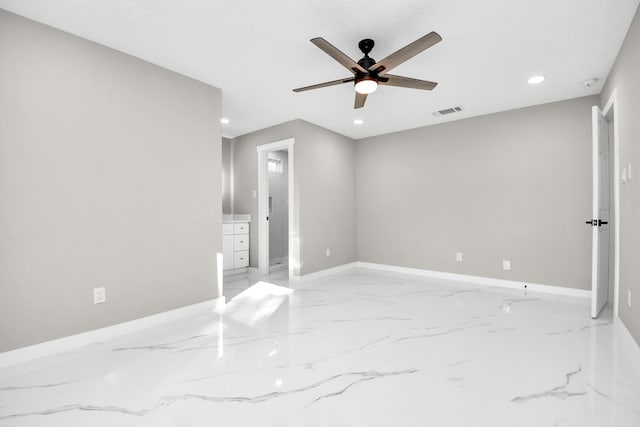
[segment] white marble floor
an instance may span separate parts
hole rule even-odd
[[[640,358],[633,351],[622,351],[610,316],[591,321],[586,300],[466,285],[364,270],[360,270],[293,284],[293,294],[269,292],[275,288],[262,284],[228,303],[224,313],[203,312],[173,323],[0,370],[0,426],[350,426],[492,426],[594,426],[640,427]],[[240,281],[227,285],[228,300],[250,286],[250,281]],[[276,285],[289,286],[282,272],[265,279]]]

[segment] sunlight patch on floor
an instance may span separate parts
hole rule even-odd
[[[262,281],[253,285],[236,296],[220,311],[227,320],[233,320],[248,326],[253,326],[262,321],[272,316],[285,300],[293,293],[292,289]]]

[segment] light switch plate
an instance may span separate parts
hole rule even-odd
[[[462,262],[463,260],[463,253],[461,252],[457,252],[456,255],[456,261],[458,262]]]
[[[507,270],[505,271],[511,270],[511,267],[510,260],[503,260],[503,270]]]

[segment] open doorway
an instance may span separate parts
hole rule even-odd
[[[271,272],[288,269],[288,218],[289,214],[288,203],[288,152],[285,148],[284,150],[272,151],[267,153],[268,194],[269,240],[269,272]]]
[[[258,146],[258,241],[258,258],[259,270],[261,274],[267,274],[272,271],[283,270],[288,270],[290,278],[295,270],[296,257],[295,234],[293,217],[294,207],[294,157],[293,153],[294,145],[294,138]]]

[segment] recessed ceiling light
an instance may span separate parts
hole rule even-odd
[[[221,118],[220,122],[222,123],[220,124],[229,124],[230,120],[229,122],[229,119],[225,118]]]
[[[354,122],[355,125],[361,125],[365,122],[361,119],[355,119]]]
[[[539,75],[535,76],[534,76],[528,79],[528,83],[532,85],[541,83],[542,82],[545,80],[545,76]]]

